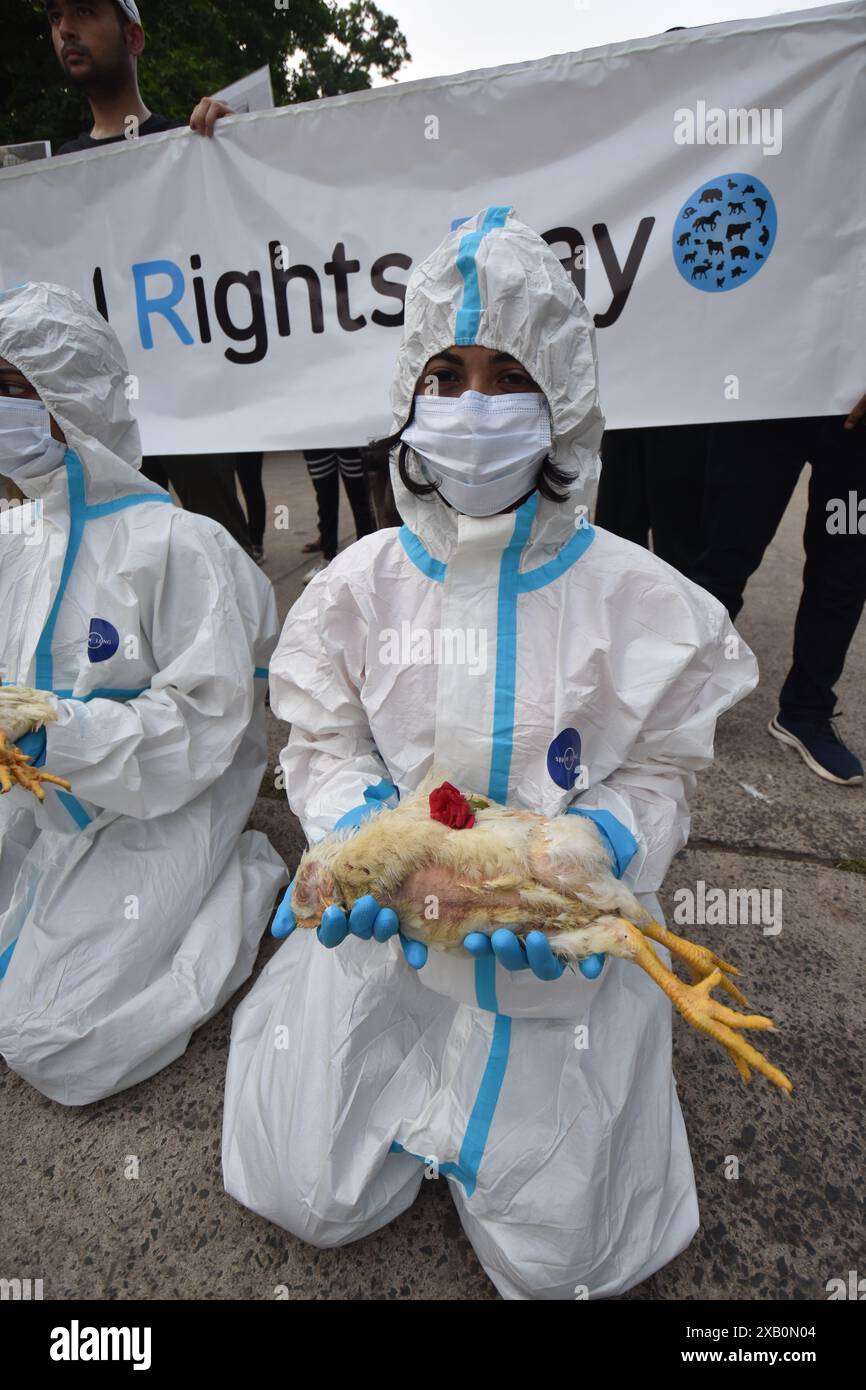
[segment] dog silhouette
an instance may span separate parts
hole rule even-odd
[[[683,264],[691,263],[695,262],[698,254],[696,250],[689,253],[684,254],[683,259]]]
[[[729,215],[740,213],[745,214],[745,206],[743,202],[728,201],[727,207]]]

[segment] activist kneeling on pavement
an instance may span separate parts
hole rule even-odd
[[[661,922],[657,891],[687,835],[695,772],[711,763],[716,720],[757,683],[756,661],[743,641],[728,660],[732,626],[722,605],[647,551],[577,520],[597,477],[601,428],[594,327],[585,305],[552,249],[504,206],[468,218],[412,273],[393,388],[392,483],[404,526],[375,532],[349,547],[311,581],[289,615],[271,665],[271,708],[293,728],[281,758],[289,800],[312,844],[337,827],[347,834],[375,809],[381,824],[434,767],[449,781],[509,807],[553,818],[574,847],[578,834]],[[539,960],[510,932],[471,932],[448,953],[383,935],[372,897],[361,898],[349,916],[328,907],[317,930],[295,930],[288,894],[275,919],[274,934],[290,935],[235,1012],[226,1084],[222,1170],[231,1196],[318,1247],[340,1245],[376,1230],[412,1205],[431,1163],[447,1179],[461,1222],[487,1274],[505,1298],[571,1299],[580,1284],[596,1299],[625,1291],[681,1253],[698,1228],[697,1199],[686,1131],[671,1069],[671,1004],[647,975],[622,959],[565,973],[545,940]],[[393,661],[382,637],[405,629],[483,634],[485,663]],[[591,1020],[591,1045],[581,1049],[576,1032]]]
[[[266,765],[264,710],[267,666],[278,632],[274,596],[268,579],[216,521],[174,507],[167,493],[140,475],[140,435],[124,392],[128,366],[114,330],[72,290],[54,284],[26,283],[0,294],[0,355],[4,368],[0,415],[0,473],[41,506],[42,542],[7,527],[0,570],[0,646],[4,683],[45,691],[46,717],[32,755],[72,786],[69,793],[48,784],[43,802],[18,785],[0,801],[0,1052],[11,1068],[50,1098],[70,1105],[91,1102],[148,1077],[184,1052],[192,1031],[213,1014],[248,976],[277,892],[287,877],[282,861],[260,832],[243,832]]]

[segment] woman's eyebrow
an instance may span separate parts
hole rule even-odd
[[[434,355],[429,361],[431,363],[437,361],[443,360],[457,366],[464,366],[464,359],[457,353],[446,350]]]

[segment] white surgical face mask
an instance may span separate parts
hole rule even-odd
[[[504,510],[532,490],[541,463],[551,448],[550,412],[544,394],[524,392],[493,395],[468,390],[457,398],[434,395],[416,396],[414,420],[403,432],[402,438],[420,458],[426,478],[437,483],[442,496],[459,512],[475,517],[491,516]]]
[[[50,416],[47,408],[41,401],[0,397],[0,473],[20,485],[38,477],[42,477],[62,464],[68,446],[53,438],[50,431]]]

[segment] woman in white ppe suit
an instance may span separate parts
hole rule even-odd
[[[710,764],[716,718],[756,684],[756,664],[718,602],[643,549],[588,525],[581,515],[597,474],[601,431],[593,324],[569,277],[543,240],[504,208],[489,208],[455,229],[409,279],[403,340],[392,395],[394,428],[412,448],[391,471],[403,528],[380,531],[350,547],[311,583],[287,619],[271,668],[271,705],[293,728],[282,759],[291,806],[314,842],[364,803],[392,805],[435,765],[454,783],[548,816],[577,811],[594,822],[615,868],[660,920],[656,891],[689,830],[687,802],[698,769]],[[495,1287],[508,1299],[616,1295],[649,1276],[685,1248],[699,1225],[692,1165],[671,1067],[671,1006],[649,977],[629,963],[608,958],[594,980],[570,971],[553,980],[504,969],[496,957],[437,953],[414,971],[397,943],[348,937],[332,951],[301,930],[286,941],[236,1013],[228,1068],[223,1150],[225,1186],[240,1201],[316,1246],[339,1245],[374,1231],[410,1205],[426,1173],[447,1177],[465,1230]],[[462,392],[460,365],[477,347],[516,359],[497,396]],[[547,452],[573,479],[566,501],[553,501],[533,486]],[[464,634],[464,659],[430,661],[436,633]],[[453,398],[428,397],[431,375]],[[426,479],[439,490],[417,496],[414,483]]]
[[[167,494],[140,474],[140,436],[126,400],[127,362],[113,329],[73,291],[54,284],[26,283],[0,294],[0,358],[26,378],[30,394],[0,397],[0,470],[29,500],[30,526],[17,525],[9,510],[0,529],[0,660],[3,682],[47,691],[58,718],[45,726],[44,763],[73,786],[71,794],[46,785],[44,803],[17,786],[0,800],[0,1052],[10,1067],[44,1094],[67,1105],[88,1103],[148,1077],[183,1052],[193,1030],[213,1014],[248,976],[276,894],[287,878],[283,863],[260,832],[243,833],[266,764],[264,710],[266,668],[277,634],[275,603],[269,581],[216,522],[175,508]]]

